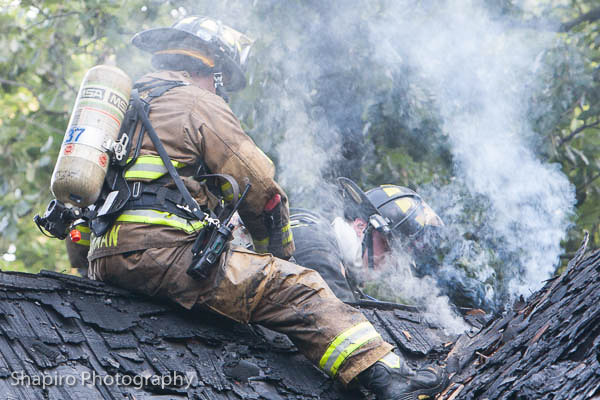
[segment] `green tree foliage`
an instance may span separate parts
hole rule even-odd
[[[168,23],[170,7],[166,4],[162,9],[158,3],[139,1],[123,7],[120,2],[112,1],[60,2],[4,1],[0,3],[1,46],[0,55],[0,84],[2,89],[0,99],[0,164],[3,173],[0,179],[0,254],[16,247],[16,260],[8,262],[13,256],[0,260],[0,267],[32,271],[55,266],[60,271],[69,270],[63,243],[43,237],[32,223],[33,214],[42,210],[50,197],[49,183],[54,164],[80,82],[87,69],[96,64],[124,60],[130,56],[127,39],[146,22]],[[159,12],[163,20],[157,17]]]
[[[42,211],[51,197],[48,183],[81,79],[89,67],[105,62],[118,65],[136,79],[146,69],[147,59],[128,43],[135,32],[152,27],[169,25],[176,19],[189,14],[225,15],[224,21],[258,38],[249,72],[250,88],[232,98],[232,106],[248,131],[282,169],[294,161],[282,159],[277,146],[291,133],[315,141],[322,152],[337,150],[340,155],[324,166],[323,175],[329,179],[341,174],[353,177],[366,187],[387,181],[413,187],[451,181],[453,161],[434,104],[435,95],[426,86],[415,84],[410,64],[388,73],[376,70],[364,25],[359,22],[344,28],[356,32],[356,41],[349,44],[330,24],[345,13],[340,3],[335,8],[321,1],[285,2],[270,0],[209,2],[185,0],[141,0],[119,1],[82,0],[69,2],[49,0],[0,0],[0,241],[0,268],[34,271],[55,266],[58,271],[69,270],[63,243],[42,236],[31,221],[34,214]],[[577,190],[577,213],[565,249],[568,254],[576,249],[583,229],[590,231],[595,248],[600,246],[600,100],[597,88],[599,57],[598,0],[573,0],[561,6],[539,0],[536,12],[523,11],[517,1],[487,2],[494,13],[513,19],[512,29],[541,29],[557,36],[560,43],[539,57],[545,68],[543,90],[537,91],[532,101],[545,107],[532,107],[532,119],[541,139],[535,144],[544,160],[559,163]],[[300,51],[321,56],[319,65],[307,65],[299,71],[286,63],[289,54]],[[376,18],[385,13],[389,1],[355,2],[364,9],[365,18]],[[319,128],[326,126],[338,134],[332,136],[306,131],[288,132],[288,127],[301,123],[310,128],[312,121],[320,121]],[[309,82],[306,98],[288,98],[289,104],[281,104],[281,92],[295,93],[293,87],[304,80]],[[284,181],[287,190],[310,204],[310,193],[303,193],[301,187]],[[292,103],[291,110],[302,104],[305,116],[284,111]],[[335,75],[326,67],[336,64]],[[305,168],[301,161],[291,168]]]

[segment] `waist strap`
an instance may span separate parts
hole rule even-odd
[[[123,218],[119,217],[117,221],[137,222],[161,224],[174,226],[173,224],[160,222],[164,215],[172,215],[178,217],[177,227],[181,227],[183,221],[189,221],[189,224],[196,226],[198,221],[187,209],[183,196],[178,190],[165,187],[163,183],[147,183],[136,181],[138,182],[128,183],[131,187],[131,197],[127,202],[123,208],[123,214],[129,215],[129,217]],[[133,213],[130,211],[149,211],[149,213]],[[134,214],[137,217],[133,218]]]
[[[116,220],[119,222],[131,222],[149,224],[168,226],[183,230],[187,233],[191,234],[199,231],[203,229],[206,223],[203,221],[191,220],[180,217],[171,213],[152,209],[144,209],[134,210],[130,209],[122,212]]]

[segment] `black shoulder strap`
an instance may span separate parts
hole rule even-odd
[[[150,81],[140,84],[136,83],[131,93],[130,110],[127,111],[128,122],[133,128],[128,131],[131,138],[138,119],[142,124],[133,157],[123,163],[118,164],[122,167],[112,174],[107,174],[113,177],[109,185],[110,193],[103,197],[103,203],[98,211],[94,211],[90,224],[96,236],[102,235],[114,221],[119,212],[126,206],[131,198],[131,191],[123,175],[123,171],[135,162],[138,156],[144,134],[148,133],[168,172],[184,200],[185,205],[181,208],[182,212],[186,213],[191,217],[201,221],[211,216],[202,211],[199,205],[191,195],[172,163],[161,141],[149,120],[149,102],[142,100],[139,94],[139,90],[151,90],[147,97],[149,101],[175,87],[187,85],[187,83],[180,81],[171,81],[155,78]],[[239,197],[239,186],[233,177],[225,174],[213,174],[199,177],[200,178],[217,177],[227,180],[231,185],[235,200]],[[127,153],[129,154],[131,148],[129,147]]]
[[[159,78],[153,78],[144,82],[136,82],[133,86],[133,90],[137,90],[139,96],[140,92],[149,92],[145,97],[148,101],[142,100],[144,105],[143,109],[147,115],[149,112],[149,102],[155,98],[176,87],[188,85],[188,83],[181,81],[176,81],[166,80]],[[119,164],[126,168],[132,165],[137,160],[143,142],[143,138],[145,133],[145,129],[141,129],[138,136],[136,146],[132,156],[128,160],[124,160]],[[132,141],[138,120],[138,114],[136,110],[132,110],[131,116],[127,121],[130,127],[129,132],[129,146],[127,150],[128,155],[131,151]]]
[[[193,197],[192,197],[171,161],[161,141],[149,120],[144,109],[143,103],[139,96],[137,89],[133,89],[131,93],[131,99],[136,110],[139,118],[152,141],[167,170],[184,199],[188,208],[186,211],[199,220],[204,220],[207,215],[201,211],[200,207]]]
[[[181,81],[166,80],[159,78],[153,78],[149,80],[144,82],[137,82],[133,85],[133,89],[137,89],[139,92],[143,92],[150,91],[147,96],[151,98],[159,97],[166,92],[176,87],[189,85],[188,83]]]

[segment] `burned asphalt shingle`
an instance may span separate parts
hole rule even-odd
[[[441,398],[447,399],[600,399],[600,251],[596,250],[584,257],[584,245],[562,275],[550,280],[524,304],[487,325],[473,339],[459,341],[450,355],[448,363],[457,370],[451,386]]]
[[[161,399],[364,399],[366,395],[357,389],[345,390],[314,367],[301,355],[287,337],[259,326],[242,325],[203,311],[187,311],[178,307],[85,279],[47,272],[35,275],[0,271],[0,394],[3,399]],[[528,301],[495,320],[474,314],[469,317],[472,325],[482,329],[478,334],[471,332],[458,338],[445,335],[443,331],[426,322],[415,308],[367,302],[360,308],[385,339],[396,344],[413,364],[445,360],[455,373],[443,399],[586,399],[600,397],[600,251],[585,256],[581,254],[573,261],[565,274],[550,281]],[[47,387],[35,381],[36,377],[49,379]]]
[[[0,393],[3,398],[28,399],[271,399],[359,399],[365,396],[358,390],[344,390],[308,362],[297,350],[287,337],[259,326],[242,325],[203,311],[187,311],[176,306],[85,279],[45,271],[36,275],[0,271]],[[399,335],[399,347],[411,351],[411,362],[423,361],[430,351],[449,339],[442,331],[422,323],[419,316],[388,306],[380,311],[372,305],[362,310],[388,341]],[[192,382],[188,388],[172,382],[162,387],[151,378],[175,376],[189,378]],[[45,387],[31,379],[45,375],[51,383]],[[128,381],[125,377],[146,378],[143,385]],[[20,376],[31,377],[14,386]],[[115,383],[102,377],[122,378]],[[99,378],[90,380],[93,373]]]

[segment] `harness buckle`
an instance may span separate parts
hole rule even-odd
[[[141,183],[140,181],[136,181],[133,183],[132,192],[132,197],[135,199],[139,198],[141,194]]]
[[[115,158],[119,161],[121,161],[126,154],[127,152],[127,147],[129,140],[129,136],[125,133],[123,133],[119,141],[115,142],[114,141],[114,145],[113,150],[115,154]]]

